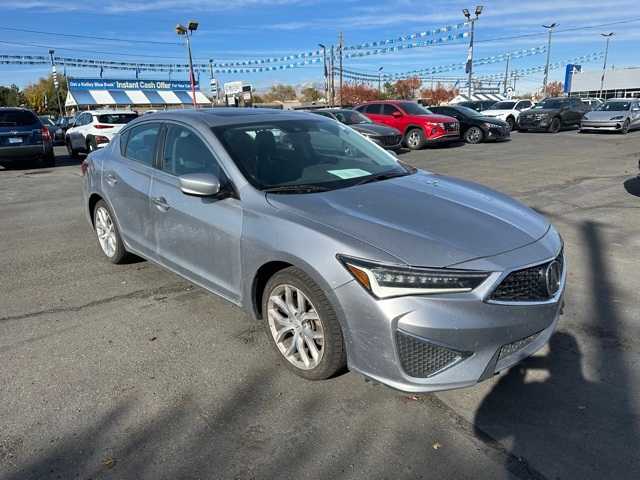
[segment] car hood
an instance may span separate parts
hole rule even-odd
[[[585,120],[604,121],[608,121],[612,118],[621,116],[626,117],[628,113],[627,111],[589,111],[584,117]]]
[[[493,116],[504,115],[515,112],[512,110],[484,110],[480,112],[484,115],[491,116]]]
[[[473,117],[474,119],[479,121],[488,123],[505,127],[508,126],[507,122],[497,118],[486,115],[485,115],[477,117]],[[485,113],[484,111],[483,114]]]
[[[520,116],[525,116],[539,114],[554,114],[558,113],[561,109],[531,109],[521,113]]]
[[[419,171],[412,175],[320,193],[302,194],[267,194],[268,201],[277,208],[287,210],[311,221],[323,224],[362,240],[392,255],[407,264],[417,266],[443,267],[516,249],[540,239],[550,227],[547,220],[522,204],[504,195],[473,183]]]
[[[411,115],[410,118],[421,119],[425,121],[436,123],[442,123],[457,122],[458,120],[453,117],[437,114],[425,114],[423,115]]]
[[[395,135],[401,135],[401,132],[394,128],[383,125],[366,123],[367,124],[359,124],[349,125],[350,127],[359,132],[364,133],[369,133],[369,134],[386,136]]]

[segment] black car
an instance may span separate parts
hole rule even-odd
[[[32,110],[20,108],[0,108],[0,164],[12,164],[18,166],[26,166],[34,163],[39,166],[48,167],[55,165],[53,147],[52,134]]]
[[[519,117],[519,131],[524,132],[531,130],[546,131],[552,133],[556,133],[563,127],[579,126],[582,118],[590,109],[589,105],[583,102],[579,98],[573,97],[549,97],[538,103],[530,109],[521,113]]]
[[[459,106],[466,107],[479,112],[490,109],[497,102],[494,100],[480,100],[476,101],[466,101],[460,102],[455,105]]]
[[[374,123],[368,118],[356,110],[344,109],[336,109],[328,109],[310,110],[310,112],[331,118],[349,126],[374,142],[386,149],[397,151],[402,149],[402,141],[403,137],[400,131],[391,127]]]
[[[483,115],[475,110],[458,105],[430,107],[429,109],[434,113],[450,116],[455,118],[460,122],[461,137],[468,143],[474,144],[489,140],[505,140],[510,138],[510,129],[508,123],[499,119]]]

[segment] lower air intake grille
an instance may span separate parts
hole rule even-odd
[[[469,356],[469,352],[462,352],[446,348],[426,341],[400,331],[399,330],[396,334],[398,352],[402,367],[407,374],[412,377],[423,378],[429,377]]]

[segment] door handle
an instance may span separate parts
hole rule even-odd
[[[160,211],[166,212],[170,207],[165,198],[163,197],[152,197],[151,200],[156,206]]]
[[[118,180],[116,176],[110,173],[105,175],[105,179],[108,185],[113,186],[116,184],[117,184]]]

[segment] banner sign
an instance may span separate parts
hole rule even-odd
[[[70,78],[68,83],[69,89],[76,90],[151,90],[191,91],[191,85],[189,81],[163,80],[146,80],[136,79],[121,80],[113,79],[84,79]],[[196,82],[196,89],[199,87]]]

